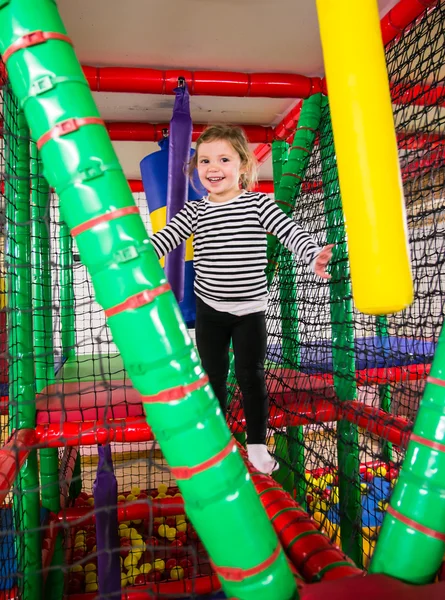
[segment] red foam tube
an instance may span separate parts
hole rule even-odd
[[[36,443],[36,438],[34,430],[28,429],[24,429],[14,433],[5,445],[0,451],[0,505],[3,503],[13,484],[30,451]]]
[[[150,428],[144,419],[140,417],[128,417],[125,419],[106,422],[101,421],[79,422],[72,423],[68,422],[50,424],[38,425],[35,430],[38,443],[47,447],[59,447],[85,445],[92,445],[103,444],[113,442],[126,442],[149,441],[154,439]]]
[[[441,0],[400,0],[381,20],[381,26],[383,42],[385,46],[396,38],[400,34],[402,30],[420,16],[424,12],[427,7],[431,7],[439,4]]]
[[[221,589],[221,585],[216,575],[211,575],[189,579],[167,582],[162,582],[155,584],[138,586],[134,588],[122,591],[121,600],[147,600],[147,598],[182,597],[186,594],[190,594],[201,595],[210,594]],[[97,593],[93,593],[75,594],[70,595],[69,600],[97,600]]]
[[[118,504],[118,522],[140,519],[149,519],[164,516],[166,517],[181,514],[184,510],[184,506],[182,497],[176,497],[174,498],[152,499],[121,503]],[[72,524],[73,523],[91,524],[95,522],[95,514],[94,510],[88,507],[70,507],[60,511],[58,518],[59,522]]]
[[[273,193],[273,182],[269,180],[261,180],[256,184],[252,191],[257,191],[270,194]],[[142,180],[136,179],[131,179],[127,181],[129,182],[130,188],[133,193],[144,193],[144,189],[143,185]]]
[[[252,479],[261,501],[277,533],[287,555],[298,571],[308,582],[324,578],[323,570],[329,568],[330,577],[345,577],[345,570],[348,575],[356,575],[362,573],[331,541],[328,537],[321,532],[311,517],[283,490],[278,489],[278,484],[269,476],[255,473],[252,467],[248,464]],[[246,459],[246,451],[240,447],[240,451]]]
[[[342,418],[359,425],[368,431],[380,435],[385,439],[401,447],[406,447],[410,434],[408,421],[399,417],[393,417],[381,410],[372,408],[355,401],[335,404],[331,401],[320,399],[296,403],[286,403],[286,407],[272,406],[269,418],[269,425],[277,429],[287,426],[296,426],[326,422],[337,421]],[[110,421],[105,424],[101,422],[67,423],[38,425],[36,429],[36,438],[39,444],[49,447],[58,447],[84,445],[94,445],[112,442],[141,442],[153,440],[151,429],[143,419],[136,417],[129,417],[121,420]],[[228,422],[232,433],[238,433],[244,431],[245,418],[242,409],[238,409]],[[285,396],[289,399],[295,399],[295,393],[276,391],[270,395],[281,402]]]
[[[157,94],[174,94],[173,90],[177,87],[179,78],[184,78],[192,95],[224,96],[235,97],[302,98],[306,98],[321,90],[321,78],[312,78],[297,74],[275,73],[248,73],[221,71],[162,70],[146,68],[108,67],[99,67],[83,66],[83,71],[92,91]]]
[[[160,141],[163,137],[163,131],[169,128],[169,124],[156,124],[140,122],[106,122],[106,127],[112,141],[148,141],[155,142]],[[272,142],[274,138],[274,128],[255,125],[241,125],[250,143]],[[192,132],[192,141],[196,141],[207,125],[198,124],[194,124]]]

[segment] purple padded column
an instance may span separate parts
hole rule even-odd
[[[118,532],[117,495],[117,481],[114,473],[110,445],[98,446],[99,459],[96,477],[93,488],[95,510],[98,580],[99,600],[121,600],[121,580],[120,557],[119,551],[120,543]]]
[[[183,208],[188,198],[188,178],[185,172],[189,159],[192,136],[192,120],[190,114],[190,98],[185,80],[180,86],[174,89],[176,95],[172,118],[170,122],[169,137],[169,152],[167,198],[166,206],[167,214],[167,224]],[[165,273],[178,302],[183,300],[184,290],[185,243],[183,243],[166,257],[165,266]]]

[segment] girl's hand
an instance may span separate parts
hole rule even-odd
[[[326,272],[326,268],[330,261],[332,257],[332,248],[335,246],[332,244],[324,247],[320,253],[319,253],[315,259],[314,266],[314,272],[320,277],[324,279],[331,279],[331,275]]]

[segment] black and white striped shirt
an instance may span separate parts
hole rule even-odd
[[[151,237],[151,242],[159,259],[170,252],[193,234],[195,281],[195,291],[198,296],[216,301],[235,302],[255,300],[267,297],[267,284],[265,270],[267,263],[267,232],[275,235],[281,243],[309,265],[321,249],[312,236],[286,216],[273,200],[263,193],[253,192],[244,192],[227,202],[220,203],[212,202],[206,198],[186,203],[185,207],[173,218],[169,224]]]

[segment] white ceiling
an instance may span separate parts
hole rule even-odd
[[[272,72],[297,73],[308,76],[322,76],[324,72],[317,18],[315,0],[58,0],[58,6],[68,32],[74,43],[78,57],[83,65],[143,67],[164,69],[179,68],[193,70],[228,70],[246,72]],[[191,96],[192,117],[195,123],[226,122],[265,125],[277,125],[298,99],[231,98]],[[112,121],[141,121],[151,123],[169,122],[175,97],[137,94],[95,93],[95,98],[104,119]],[[140,178],[139,163],[144,156],[158,149],[157,143],[116,142],[115,147],[128,178]],[[377,0],[382,16],[399,0]],[[270,159],[261,167],[260,178],[269,180],[272,176]]]

